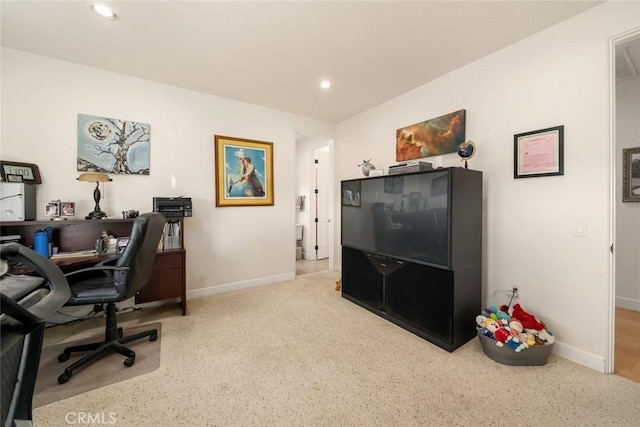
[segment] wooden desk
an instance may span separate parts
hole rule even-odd
[[[81,257],[50,259],[65,273],[94,265],[106,259],[112,258],[115,254],[103,254],[101,255],[89,255]],[[29,274],[35,273],[30,267],[20,264],[18,265],[11,265],[9,272],[14,275]]]
[[[21,244],[31,248],[36,230],[41,230],[48,226],[52,226],[51,239],[54,247],[58,247],[60,252],[74,252],[94,248],[96,240],[100,238],[102,230],[115,237],[126,237],[130,235],[133,219],[107,219],[103,220],[31,221],[0,222],[0,235],[22,235]],[[186,251],[184,247],[183,230],[184,223],[183,218],[167,218],[167,221],[180,223],[180,249],[169,249],[157,252],[153,270],[153,275],[149,284],[139,291],[135,298],[137,304],[179,297],[183,316],[186,314]],[[55,259],[54,262],[64,270],[68,270],[97,263],[103,259],[115,256],[115,254],[104,254],[106,255]]]

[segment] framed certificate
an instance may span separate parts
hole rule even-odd
[[[514,135],[514,178],[520,178],[563,175],[563,140],[564,126],[559,126],[548,128]]]

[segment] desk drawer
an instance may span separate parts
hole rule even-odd
[[[183,262],[184,252],[171,252],[169,253],[165,252],[163,253],[157,253],[156,258],[154,264],[154,271],[164,270],[169,269],[179,269],[183,268]]]
[[[183,269],[163,269],[165,270],[155,271],[153,274],[151,282],[142,289],[140,291],[135,298],[136,303],[141,303],[172,298],[182,298],[183,278]]]

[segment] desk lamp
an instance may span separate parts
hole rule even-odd
[[[108,215],[100,209],[99,203],[101,196],[99,188],[99,182],[108,182],[113,180],[109,176],[103,173],[83,173],[76,179],[84,182],[96,182],[96,187],[94,191],[94,197],[95,205],[94,210],[87,215],[84,219],[102,219]]]

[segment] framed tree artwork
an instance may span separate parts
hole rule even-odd
[[[100,172],[118,174],[150,175],[150,125],[145,123],[83,114],[78,114],[77,163],[77,170],[84,172]]]

